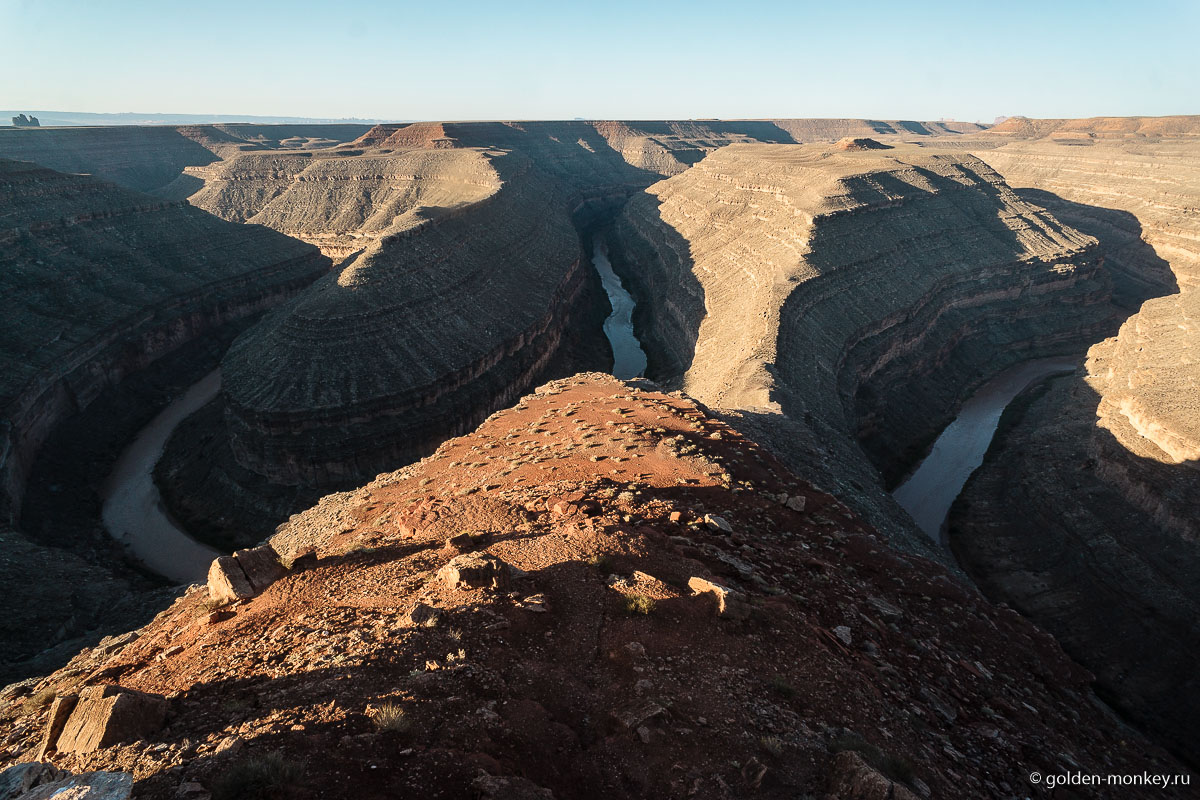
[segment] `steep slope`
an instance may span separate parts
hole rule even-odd
[[[16,538],[31,533],[21,527],[21,514],[29,477],[46,442],[67,420],[81,415],[124,380],[195,341],[283,300],[324,273],[329,264],[314,248],[263,228],[231,225],[184,204],[170,203],[85,176],[64,175],[26,162],[0,161],[0,377],[0,521]],[[26,604],[39,597],[37,614],[58,617],[49,630],[37,626],[6,648],[3,667],[89,627],[123,592],[120,586],[90,593],[88,587],[105,582],[81,575],[80,584],[41,582],[59,569],[43,570],[38,564],[62,562],[61,555],[35,552],[40,544],[52,544],[95,559],[94,572],[114,568],[114,553],[94,540],[106,538],[93,522],[84,532],[52,530],[50,537],[7,548],[2,569],[10,604]],[[101,440],[109,428],[120,429],[122,414],[137,416],[145,399],[133,392],[93,436]],[[79,486],[53,501],[60,507],[93,496],[94,486]],[[43,493],[61,489],[72,477],[64,472],[36,487]],[[80,441],[73,452],[80,461],[91,443]]]
[[[995,172],[976,158],[913,148],[733,145],[713,153],[686,173],[657,184],[632,200],[618,221],[616,268],[631,284],[640,304],[634,321],[650,357],[650,373],[714,406],[788,416],[816,428],[826,443],[857,438],[887,479],[894,479],[943,425],[963,396],[994,371],[1018,360],[1078,349],[1111,325],[1107,278],[1097,271],[1095,240],[1059,223],[1047,211],[1020,199]],[[879,506],[876,525],[900,517],[878,489],[864,489],[860,470],[854,488]],[[848,463],[861,458],[852,446],[837,456]],[[921,547],[921,539],[904,539],[908,546]]]
[[[1009,418],[1007,435],[995,447],[953,514],[952,541],[961,560],[987,589],[1044,623],[1082,661],[1098,672],[1104,690],[1120,708],[1195,760],[1200,711],[1193,666],[1200,637],[1195,621],[1200,610],[1200,468],[1200,328],[1200,139],[1165,139],[1161,141],[1101,141],[1085,146],[1046,141],[1018,142],[979,152],[1014,184],[1066,209],[1092,209],[1078,216],[1080,226],[1122,228],[1127,242],[1112,253],[1114,276],[1132,300],[1165,293],[1138,305],[1116,334],[1089,349],[1086,365],[1073,378],[1057,382],[1019,417]],[[1134,120],[1100,127],[1142,131],[1148,121]],[[1055,131],[1095,128],[1092,120],[1053,126]],[[1176,130],[1188,120],[1168,120]]]
[[[994,608],[932,563],[898,555],[841,504],[790,473],[768,454],[687,400],[599,375],[554,382],[421,462],[349,493],[331,496],[290,522],[273,540],[289,570],[254,569],[258,588],[230,607],[198,586],[143,629],[80,654],[65,671],[0,694],[0,711],[9,727],[0,764],[31,758],[53,718],[66,723],[46,737],[55,765],[76,771],[131,770],[137,798],[237,794],[259,765],[272,764],[286,796],[493,798],[796,797],[879,798],[1024,796],[1029,773],[1178,774],[1183,770],[1088,701],[1087,674],[1064,657],[1052,639],[1009,610]],[[101,691],[138,709],[95,750],[76,732]],[[1184,797],[1177,786],[1101,790],[1097,797]],[[81,711],[64,717],[75,694]]]

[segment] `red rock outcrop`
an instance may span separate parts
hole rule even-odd
[[[1029,772],[1182,774],[1184,770],[1088,700],[1088,674],[1068,660],[1051,638],[1011,611],[994,607],[933,562],[898,554],[842,503],[804,482],[762,449],[684,398],[594,375],[554,382],[422,461],[352,492],[328,497],[281,529],[272,544],[293,561],[289,574],[226,614],[210,614],[203,590],[191,591],[120,648],[82,653],[67,668],[26,689],[30,694],[141,691],[169,697],[171,727],[118,745],[54,757],[59,768],[131,771],[139,798],[172,798],[182,791],[212,791],[228,773],[272,755],[293,794],[452,798],[520,790],[536,797],[606,798],[755,796],[781,799],[835,790],[843,797],[1004,797],[1030,792]],[[0,698],[0,716],[13,732],[0,748],[0,765],[25,759],[37,748],[48,714],[15,694]],[[503,580],[448,581],[440,576],[464,558],[443,543],[466,534],[480,561],[506,571]],[[692,594],[696,578],[737,591],[746,615],[715,616],[711,593]],[[1133,788],[1121,797],[1183,797],[1187,787]],[[805,497],[800,513],[780,500]]]

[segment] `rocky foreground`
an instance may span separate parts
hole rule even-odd
[[[1027,796],[1029,772],[1178,773],[1181,767],[1108,715],[1089,695],[1090,675],[1067,658],[1052,639],[1012,611],[992,606],[934,562],[898,554],[841,503],[787,471],[774,457],[686,398],[599,375],[582,375],[549,385],[423,460],[297,515],[264,547],[218,560],[209,576],[141,630],[106,640],[52,675],[9,687],[0,694],[4,766],[47,757],[55,767],[22,767],[26,784],[97,770],[130,774],[133,796],[146,798],[315,797],[788,797],[878,798]],[[1125,790],[1112,797],[1184,797],[1170,789]],[[65,781],[107,780],[122,797],[130,776],[66,777]]]

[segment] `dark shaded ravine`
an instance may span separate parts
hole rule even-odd
[[[172,581],[187,583],[203,580],[210,564],[220,553],[190,537],[165,507],[153,477],[154,468],[170,435],[181,422],[216,396],[221,386],[220,370],[214,370],[173,401],[142,429],[120,456],[102,490],[103,502],[102,518],[105,527],[116,540],[127,546],[134,556],[148,568]]]
[[[634,333],[632,315],[636,305],[635,301],[611,266],[605,244],[597,238],[594,248],[592,259],[612,308],[612,312],[603,325],[604,332],[612,347],[614,363],[612,373],[617,378],[626,380],[643,376],[647,366],[647,356]]]

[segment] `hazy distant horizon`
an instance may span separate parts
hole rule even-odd
[[[1200,4],[1187,0],[1151,0],[1139,5],[1101,0],[1017,0],[998,6],[937,0],[903,3],[864,0],[850,8],[831,2],[751,0],[734,8],[708,0],[648,3],[614,0],[600,7],[521,0],[499,6],[474,0],[447,5],[344,0],[335,10],[313,0],[250,5],[224,0],[197,6],[132,0],[111,4],[42,0],[0,0],[0,38],[8,74],[0,104],[17,109],[76,109],[78,113],[118,113],[110,109],[224,109],[211,117],[343,120],[462,120],[862,118],[990,122],[996,117],[1164,116],[1200,112],[1200,51],[1191,39],[1200,27]],[[197,112],[159,111],[154,116]]]

